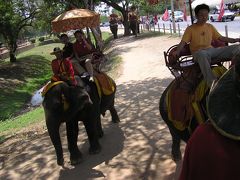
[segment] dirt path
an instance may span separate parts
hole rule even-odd
[[[116,98],[116,105],[121,121],[118,125],[110,123],[109,114],[103,118],[103,123],[105,135],[100,142],[103,148],[102,152],[97,155],[88,155],[88,145],[85,133],[81,125],[79,139],[79,146],[84,156],[84,162],[74,168],[67,163],[66,168],[61,168],[56,165],[55,152],[46,131],[40,131],[43,133],[33,135],[34,131],[23,134],[24,138],[20,137],[21,141],[7,141],[1,145],[0,156],[0,179],[28,180],[37,179],[52,179],[73,180],[78,179],[83,180],[90,179],[125,180],[162,180],[173,179],[177,176],[176,169],[176,164],[172,161],[170,156],[171,138],[166,126],[162,121],[159,113],[158,106],[159,99],[163,91],[172,79],[170,72],[165,66],[163,52],[173,45],[180,41],[178,38],[170,38],[166,36],[160,36],[162,37],[144,38],[127,37],[115,40],[113,47],[119,55],[123,57],[123,70],[121,76],[116,80],[118,87]],[[69,155],[67,149],[65,134],[63,136],[64,142],[65,160],[69,160]]]

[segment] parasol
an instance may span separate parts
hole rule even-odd
[[[86,27],[93,28],[99,26],[100,22],[100,14],[99,14],[88,9],[72,9],[74,10],[67,11],[61,14],[54,19],[51,23],[53,32],[65,32],[70,30],[81,29]]]

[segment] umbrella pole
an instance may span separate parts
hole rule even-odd
[[[190,12],[191,19],[192,25],[194,20],[193,18],[192,7],[191,5],[192,1],[192,0],[189,0],[189,4]]]

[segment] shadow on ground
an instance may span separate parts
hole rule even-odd
[[[121,121],[118,125],[110,123],[110,118],[109,113],[103,119],[103,127],[105,135],[100,141],[103,149],[101,153],[96,155],[88,155],[88,143],[85,132],[82,125],[80,126],[79,145],[80,149],[83,153],[84,161],[80,164],[74,167],[67,164],[66,168],[61,168],[56,165],[56,161],[55,152],[48,136],[46,132],[31,138],[25,138],[15,144],[9,144],[8,141],[1,144],[0,159],[0,176],[4,179],[59,179],[63,180],[68,179],[82,179],[80,180],[99,178],[114,179],[119,179],[123,180],[128,179],[134,180],[137,179],[167,179],[173,179],[176,166],[172,161],[170,156],[171,138],[168,129],[160,117],[159,108],[159,100],[162,93],[172,79],[170,78],[165,79],[150,78],[139,81],[131,81],[127,83],[118,85],[116,101],[116,105]],[[67,146],[64,128],[60,130],[63,132],[62,136],[65,156],[65,160],[69,162],[69,156],[67,152]]]

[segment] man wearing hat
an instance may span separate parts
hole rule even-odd
[[[217,180],[236,179],[240,179],[239,162],[240,164],[240,62],[237,61],[235,66],[226,72],[211,89],[208,99],[207,107],[208,111],[209,119],[207,123],[202,125],[197,128],[188,142],[186,147],[185,152],[181,174],[179,180]],[[240,60],[239,56],[238,60]]]
[[[52,60],[51,67],[52,65],[52,70],[54,74],[51,79],[51,81],[55,82],[56,81],[64,81],[68,83],[70,85],[77,85],[77,82],[75,78],[74,77],[74,72],[72,64],[70,60],[70,58],[64,58],[63,55],[63,51],[58,47],[56,47],[52,50],[54,51],[49,54],[57,56],[56,57],[56,59]]]
[[[111,14],[109,18],[110,28],[111,31],[114,37],[114,39],[117,39],[118,37],[117,33],[118,31],[118,16],[115,14]]]

